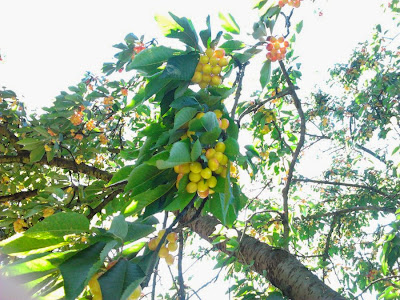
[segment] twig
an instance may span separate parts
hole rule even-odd
[[[231,118],[234,119],[236,110],[239,100],[242,88],[242,83],[246,66],[249,64],[249,61],[248,61],[243,64],[239,63],[239,69],[237,77],[235,82],[238,84],[235,95],[234,102],[231,112]]]
[[[182,231],[180,231],[179,234],[179,240],[178,259],[178,275],[179,291],[178,289],[179,300],[185,300],[185,288],[182,270],[183,249],[184,240]]]
[[[320,219],[324,217],[331,216],[337,216],[345,214],[350,212],[367,211],[378,211],[394,213],[396,212],[396,208],[394,207],[388,207],[368,206],[361,206],[359,207],[355,207],[343,209],[335,211],[328,212],[323,214],[317,214],[305,217],[305,219]]]
[[[120,189],[117,189],[107,196],[100,204],[90,211],[89,215],[86,217],[89,219],[93,218],[98,212],[99,212],[110,202],[120,193],[124,190]]]
[[[301,106],[301,102],[296,93],[295,88],[292,82],[282,61],[279,61],[279,64],[286,81],[288,85],[292,90],[291,95],[294,101],[294,104],[296,108],[300,118],[300,136],[299,141],[293,154],[289,167],[286,184],[282,192],[283,198],[283,203],[284,217],[283,221],[284,231],[284,237],[286,246],[285,248],[287,249],[288,242],[290,229],[289,230],[288,217],[289,213],[288,198],[289,191],[293,176],[294,169],[299,155],[302,148],[305,140],[306,124],[304,113]]]
[[[396,278],[400,278],[400,275],[392,275],[394,276],[390,276],[379,278],[371,282],[359,295],[354,298],[357,298],[363,295],[372,285],[373,285],[378,282],[390,279]]]

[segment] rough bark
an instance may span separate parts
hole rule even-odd
[[[296,259],[297,258],[284,250],[274,248],[250,236],[244,234],[241,240],[239,250],[235,255],[239,262],[245,264],[249,264],[254,261],[253,270],[263,276],[275,286],[281,290],[285,296],[295,300],[322,300],[345,299],[325,284],[315,275]],[[203,238],[211,243],[215,237],[210,237],[219,221],[215,218],[210,216],[203,216],[186,225]],[[214,246],[225,253],[230,254],[232,253],[226,249],[225,243],[220,243]],[[181,221],[190,220],[190,214]]]

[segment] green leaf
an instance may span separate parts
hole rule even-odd
[[[168,183],[163,185],[159,185],[156,187],[148,190],[133,197],[133,201],[128,205],[124,212],[125,215],[130,215],[132,214],[140,211],[147,206],[157,200],[162,196],[168,192],[174,185],[175,184],[173,181],[172,183]]]
[[[200,137],[200,141],[203,145],[204,144],[210,145],[215,143],[219,137],[221,133],[221,129],[218,127],[216,127],[211,131],[203,133]]]
[[[132,33],[129,33],[124,39],[127,44],[134,44],[136,40],[137,41],[138,40],[137,36]]]
[[[174,129],[176,130],[194,118],[198,111],[197,108],[189,107],[185,107],[176,113],[174,121]]]
[[[192,22],[188,19],[184,17],[183,18],[179,18],[173,14],[169,13],[170,17],[166,17],[157,15],[155,18],[162,31],[165,36],[178,39],[187,45],[196,49],[199,50],[198,42],[198,38]]]
[[[296,32],[299,34],[301,31],[303,27],[303,20],[301,21],[297,24],[296,25]]]
[[[89,220],[83,215],[78,213],[72,212],[68,212],[66,213],[57,213],[46,218],[43,221],[36,224],[25,232],[24,235],[33,238],[40,239],[44,239],[62,237],[66,235],[73,234],[80,234],[89,231]]]
[[[227,16],[223,15],[220,11],[219,16],[219,17],[223,22],[221,26],[227,31],[234,34],[240,34],[240,29],[238,25],[232,15],[229,12]]]
[[[221,224],[226,224],[226,215],[228,211],[228,204],[223,193],[215,193],[209,196],[209,198],[210,198],[208,202],[209,204],[209,208],[211,213],[223,223]]]
[[[198,57],[199,57],[198,53],[187,54],[183,55],[175,56],[169,59],[165,68],[163,72],[160,77],[160,79],[166,78],[178,80],[183,80],[188,81],[192,78],[198,63]]]
[[[23,235],[15,235],[0,242],[1,253],[11,255],[27,255],[46,252],[68,244],[70,243],[61,238],[55,238],[39,239],[33,238]]]
[[[170,155],[167,161],[163,161],[161,160],[157,161],[157,168],[162,169],[173,168],[171,167],[185,163],[191,162],[191,158],[189,144],[183,141],[181,141],[173,144],[172,149],[171,147]]]
[[[150,224],[146,224],[141,221],[136,221],[134,222],[128,222],[128,232],[125,238],[125,241],[135,241],[142,238],[147,236],[151,233],[155,231],[155,227],[154,227]]]
[[[134,69],[145,72],[149,71],[151,69],[156,69],[169,59],[175,54],[181,51],[163,46],[156,46],[158,47],[153,47],[145,49],[137,54],[133,60],[126,67],[127,72]]]
[[[170,107],[171,107],[178,110],[183,108],[192,106],[193,107],[199,107],[200,105],[198,101],[193,97],[183,96],[174,100],[170,105]]]
[[[146,164],[142,164],[133,169],[129,176],[128,181],[128,182],[125,187],[125,192],[129,191],[136,187],[137,186],[159,174],[161,172],[156,167]]]
[[[227,41],[218,47],[224,49],[227,54],[229,54],[236,50],[244,49],[245,45],[242,41],[234,40],[229,40],[231,41]]]
[[[177,194],[176,198],[168,205],[165,208],[166,211],[172,211],[181,210],[189,204],[192,199],[193,199],[194,195],[193,193],[189,193],[185,190],[181,191],[183,192]]]
[[[33,149],[30,153],[30,162],[35,162],[40,161],[43,157],[45,153],[44,145],[43,144],[39,144],[37,148]]]
[[[232,160],[234,160],[237,155],[239,155],[239,145],[236,139],[232,138],[233,137],[228,137],[224,142],[226,147],[225,154],[226,155]]]
[[[264,87],[269,83],[271,76],[271,62],[270,60],[266,60],[264,63],[262,69],[261,67],[260,81],[262,88],[266,88]]]
[[[134,165],[128,165],[130,166],[125,166],[118,170],[113,176],[108,185],[111,185],[115,183],[120,182],[127,179],[135,167]]]
[[[200,35],[202,42],[205,48],[207,48],[210,46],[211,38],[211,29],[210,20],[210,16],[208,15],[206,19],[206,21],[207,29],[200,31],[199,35]]]
[[[207,131],[212,131],[216,128],[219,128],[219,124],[216,116],[215,113],[211,112],[208,112],[204,114],[200,120],[202,125],[206,130]]]
[[[128,223],[125,221],[125,217],[122,215],[118,215],[120,216],[115,217],[112,222],[109,230],[107,232],[122,240],[124,240],[128,232]]]
[[[100,255],[102,251],[105,246],[105,242],[99,242],[81,251],[72,257],[62,264],[59,267],[64,280],[64,284],[65,294],[66,299],[76,299],[85,287],[90,279],[103,263],[100,259]]]
[[[21,149],[23,150],[27,150],[30,151],[36,149],[39,145],[43,145],[43,141],[32,138],[26,138],[17,142],[17,144],[25,146]]]
[[[128,299],[129,295],[138,287],[145,277],[145,275],[141,268],[136,264],[124,259],[120,259],[117,264],[110,269],[98,279],[101,288],[102,294],[102,299],[107,300],[123,299],[122,300]]]
[[[201,154],[202,150],[201,144],[199,140],[195,140],[197,141],[193,144],[191,152],[191,159],[192,161],[196,161]]]

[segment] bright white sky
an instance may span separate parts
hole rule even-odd
[[[110,46],[122,42],[127,33],[132,32],[139,36],[144,34],[147,41],[154,37],[161,39],[160,32],[154,19],[155,14],[167,15],[168,10],[179,16],[185,16],[192,19],[198,31],[205,27],[205,18],[210,13],[212,26],[220,23],[216,14],[220,11],[224,13],[230,12],[236,19],[241,28],[243,34],[250,32],[257,13],[250,10],[252,1],[214,0],[191,1],[173,0],[153,0],[149,1],[117,0],[112,1],[76,0],[61,1],[43,0],[32,1],[28,0],[2,0],[1,4],[0,33],[0,52],[4,58],[0,65],[0,85],[12,90],[31,108],[49,106],[56,95],[69,86],[78,83],[86,71],[99,72],[103,62],[111,61],[117,50]],[[315,3],[305,0],[296,12],[292,21],[293,27],[299,20],[304,19],[303,31],[298,37],[295,47],[302,63],[303,80],[301,90],[308,92],[317,84],[328,78],[326,70],[336,62],[345,62],[352,50],[358,43],[368,39],[375,24],[385,24],[390,22],[388,15],[383,15],[380,6],[384,1],[349,0],[320,0]],[[251,94],[251,90],[259,88],[254,82],[258,83],[259,65],[252,63],[248,70],[244,86],[244,97]],[[227,299],[226,290],[228,283],[219,282],[218,287],[211,285],[199,293],[207,299]],[[212,266],[198,263],[192,273],[197,275],[202,274],[196,283],[192,282],[193,287],[199,287],[211,278]],[[214,34],[219,29],[215,27]],[[323,15],[318,15],[321,10]]]

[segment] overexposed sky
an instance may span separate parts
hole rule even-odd
[[[235,17],[244,35],[250,31],[258,13],[250,10],[253,0],[204,0],[200,1],[164,0],[138,1],[130,0],[98,1],[90,0],[70,0],[66,1],[44,0],[0,0],[0,50],[3,60],[0,64],[0,88],[4,86],[15,91],[21,100],[31,108],[49,106],[54,98],[60,91],[78,83],[86,71],[99,72],[103,62],[112,61],[114,54],[118,51],[111,46],[123,41],[126,34],[132,32],[139,36],[144,34],[147,41],[154,37],[161,39],[161,34],[154,19],[155,14],[166,15],[169,10],[179,16],[185,16],[193,20],[197,31],[204,29],[206,16],[210,14],[212,27],[220,23],[217,16],[219,11],[225,13],[229,12]],[[299,20],[304,19],[303,32],[298,36],[295,46],[304,77],[300,87],[302,93],[306,94],[317,84],[328,78],[326,70],[336,62],[345,62],[356,44],[369,38],[375,23],[390,24],[390,18],[382,13],[381,4],[388,1],[362,0],[318,0],[314,3],[304,0],[292,19],[293,28]],[[248,67],[244,83],[243,100],[258,88],[260,62],[264,61],[264,55]],[[227,282],[219,282],[218,286],[210,285],[199,294],[208,299],[229,299],[225,293],[228,286]],[[198,287],[211,278],[212,265],[199,263],[194,270],[193,275],[200,275],[196,283]],[[309,165],[315,163],[314,157],[310,157]],[[286,32],[275,31],[278,36]],[[220,29],[215,27],[214,34]],[[212,294],[212,298],[205,297]],[[289,12],[287,7],[283,10]]]

